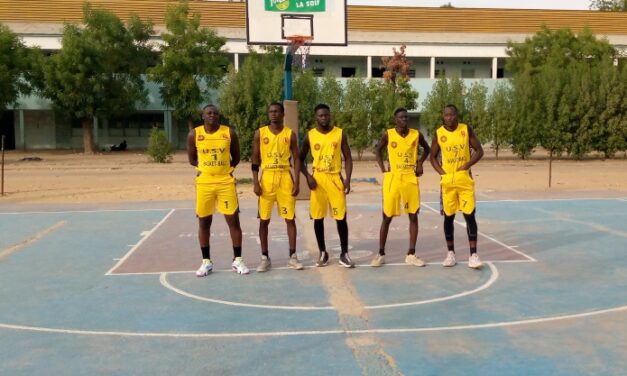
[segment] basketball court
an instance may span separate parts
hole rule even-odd
[[[200,261],[192,203],[173,208],[166,203],[128,209],[83,207],[73,210],[3,211],[0,215],[0,343],[0,374],[58,373],[63,374],[105,373],[272,374],[521,374],[620,374],[627,366],[624,355],[627,348],[627,263],[625,256],[627,198],[512,200],[481,201],[478,205],[479,250],[486,267],[474,271],[466,266],[467,248],[463,219],[455,225],[459,264],[452,269],[440,266],[445,250],[437,202],[425,202],[421,208],[417,253],[429,263],[421,269],[401,263],[407,248],[407,217],[398,218],[392,223],[387,250],[387,264],[378,269],[367,266],[378,247],[380,204],[373,199],[349,195],[349,221],[351,253],[358,266],[350,270],[340,267],[334,259],[326,269],[313,267],[317,252],[306,200],[297,203],[298,253],[307,268],[302,271],[287,270],[287,242],[284,223],[276,218],[271,224],[270,254],[274,267],[269,273],[254,273],[259,257],[255,200],[242,202],[243,255],[252,273],[243,277],[230,271],[231,250],[228,229],[222,218],[214,220],[211,249],[217,270],[204,279],[193,275]],[[333,222],[326,225],[328,246],[336,251],[339,244]]]

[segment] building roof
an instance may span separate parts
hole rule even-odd
[[[587,27],[599,35],[616,35],[627,36],[627,12],[611,12],[564,10],[479,9],[472,8],[439,8],[372,6],[347,6],[348,31],[371,32],[383,32],[426,33],[433,32],[456,33],[534,34],[544,25],[552,29],[569,28],[574,31],[580,31]],[[82,17],[83,0],[0,0],[0,22],[42,23],[80,22]],[[207,1],[190,1],[191,10],[201,13],[201,26],[219,28],[246,28],[246,13],[245,2]],[[123,19],[128,19],[129,13],[139,14],[142,19],[149,18],[157,25],[164,25],[166,8],[178,1],[126,0],[90,0],[93,6],[109,9]]]

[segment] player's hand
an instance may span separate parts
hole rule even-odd
[[[300,186],[299,181],[295,181],[294,184],[291,195],[294,197],[296,197],[299,193],[300,191],[299,184]]]
[[[351,189],[350,186],[350,181],[347,179],[343,179],[344,191],[345,194],[349,194]]]
[[[458,167],[457,170],[458,171],[465,171],[469,169],[467,168],[469,168],[467,164],[465,164],[463,165]]]
[[[254,182],[254,186],[253,188],[255,195],[260,196],[261,196],[262,192],[262,190],[260,186],[259,182]]]
[[[417,164],[416,167],[415,172],[416,176],[420,176],[419,177],[423,175],[423,168],[422,164]]]
[[[311,190],[315,190],[317,187],[317,183],[314,177],[310,175],[307,176],[307,181],[308,185]]]

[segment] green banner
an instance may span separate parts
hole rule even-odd
[[[325,12],[325,0],[265,0],[265,11],[284,12]]]

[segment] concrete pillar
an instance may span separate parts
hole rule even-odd
[[[298,102],[293,100],[286,100],[283,102],[285,110],[284,124],[288,127],[299,137],[299,129],[298,106]],[[308,200],[310,197],[310,191],[306,181],[301,173],[300,178],[299,193],[296,200]]]
[[[435,57],[430,57],[430,79],[435,79]]]
[[[492,79],[497,79],[498,63],[498,59],[497,57],[493,57],[492,60]]]
[[[372,78],[372,56],[367,56],[367,77],[368,79]]]
[[[25,136],[25,128],[24,115],[24,111],[25,110],[22,109],[18,110],[19,127],[18,140],[18,145],[16,145],[16,149],[21,147],[22,151],[26,149]]]
[[[239,71],[239,55],[240,54],[236,53],[234,55],[234,67],[236,72]]]

